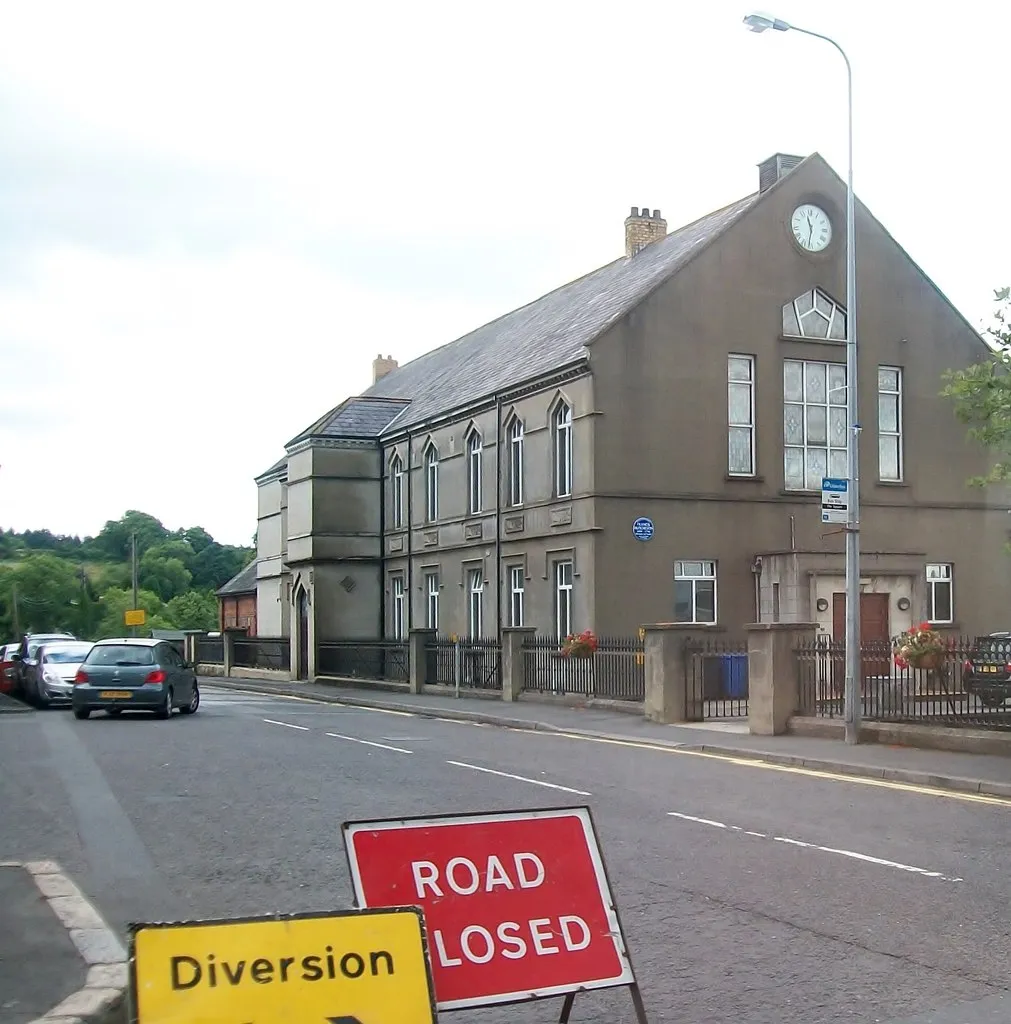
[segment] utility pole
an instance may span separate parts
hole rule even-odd
[[[12,614],[14,635],[20,642],[21,636],[19,616],[18,593],[17,582],[12,583],[12,604],[13,616]]]
[[[131,556],[132,568],[132,608],[136,610],[138,603],[138,577],[137,554],[137,542],[136,531],[131,536],[131,548],[132,552]],[[136,626],[131,626],[131,636],[136,636]]]

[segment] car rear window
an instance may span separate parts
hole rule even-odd
[[[153,648],[139,645],[111,645],[100,645],[93,647],[86,659],[86,663],[90,665],[122,666],[143,665],[150,665],[154,664]]]
[[[976,652],[981,655],[999,656],[1003,657],[1011,654],[1011,638],[1007,637],[979,637],[976,643]]]
[[[82,662],[84,658],[90,649],[90,645],[83,645],[78,647],[57,648],[51,649],[47,648],[44,652],[44,659],[47,663],[56,664],[70,664]]]

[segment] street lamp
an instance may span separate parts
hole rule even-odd
[[[860,566],[859,443],[856,285],[855,264],[855,207],[853,185],[853,114],[852,71],[849,59],[841,46],[830,37],[795,26],[766,14],[756,12],[748,15],[742,20],[752,32],[760,33],[770,29],[783,32],[792,30],[827,42],[837,50],[844,60],[847,74],[848,138],[848,157],[846,211],[846,349],[848,441],[847,447],[849,486],[845,558],[846,586],[845,657],[845,736],[847,744],[859,743],[860,717],[859,697],[860,657]]]

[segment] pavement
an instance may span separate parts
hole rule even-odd
[[[749,739],[725,730],[681,730],[658,737],[632,716],[582,711],[519,702],[501,712],[526,725],[502,727],[464,718],[458,701],[426,696],[415,710],[401,706],[406,694],[368,695],[383,707],[300,699],[206,683],[200,713],[162,723],[147,715],[95,716],[81,723],[61,709],[0,717],[0,777],[5,781],[0,859],[57,858],[122,940],[130,923],[349,908],[352,891],[339,828],[344,820],[584,804],[591,806],[650,1022],[746,1024],[994,1024],[1011,989],[1006,868],[1011,802],[998,796],[819,770],[677,746],[686,735],[704,747],[715,732],[732,745]],[[558,999],[513,1007],[458,1011],[454,1024],[545,1024],[558,1020]],[[573,1020],[594,1024],[631,1019],[627,992],[580,994]],[[579,727],[537,728],[528,723],[557,714]],[[476,700],[475,715],[500,713],[500,705]]]
[[[406,711],[420,716],[452,718],[506,727],[574,734],[645,745],[657,744],[705,754],[761,760],[770,764],[1007,797],[1011,799],[1011,758],[998,755],[960,753],[867,743],[850,746],[838,740],[787,735],[771,737],[751,736],[745,719],[728,719],[688,725],[662,725],[648,721],[644,716],[602,707],[530,701],[505,702],[474,696],[417,695],[326,683],[279,683],[235,678],[206,680],[204,684],[249,691],[310,698],[356,706]]]
[[[125,1019],[126,957],[121,945],[92,905],[55,862],[49,861],[24,863],[0,862],[0,1020],[7,1024],[120,1024]]]

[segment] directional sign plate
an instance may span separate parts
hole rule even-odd
[[[434,1000],[422,912],[413,906],[320,914],[182,923],[133,925],[131,929],[131,992],[137,1024],[408,1024],[435,1024]]]

